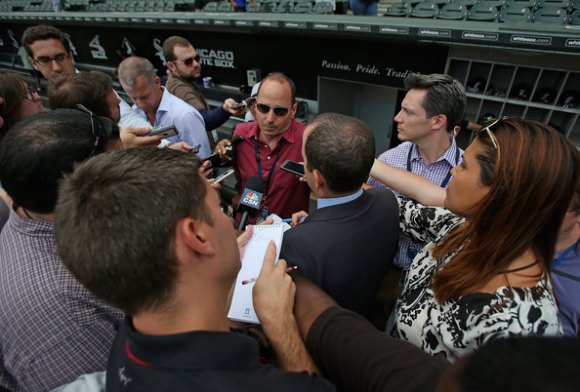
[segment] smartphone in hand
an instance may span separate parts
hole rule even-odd
[[[175,127],[175,125],[169,125],[165,126],[157,127],[151,129],[145,136],[153,136],[161,134],[165,137],[168,137],[177,135],[178,133]]]
[[[233,169],[228,169],[228,170],[221,174],[217,177],[215,178],[214,183],[220,183],[233,174],[234,174],[235,170]]]
[[[295,162],[290,160],[286,160],[281,164],[280,168],[283,170],[296,175],[300,177],[304,177],[304,165],[301,163]]]
[[[246,106],[246,104],[242,102],[238,103],[236,103],[231,105],[231,108],[235,110],[240,109]]]

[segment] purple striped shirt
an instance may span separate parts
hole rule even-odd
[[[410,161],[411,171],[428,179],[438,185],[442,185],[452,167],[461,162],[463,157],[463,150],[458,148],[455,139],[452,137],[450,146],[440,158],[427,165],[419,154],[416,145],[410,142],[404,142],[394,148],[388,150],[379,156],[379,160],[406,171],[410,153]],[[415,242],[401,234],[399,242],[399,248],[394,260],[395,265],[407,271],[415,255],[422,250],[424,244]],[[374,187],[380,187],[389,188],[373,177],[369,177],[367,183]],[[398,192],[393,191],[398,196]]]

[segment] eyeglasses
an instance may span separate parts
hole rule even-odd
[[[197,56],[187,58],[183,60],[175,60],[175,62],[179,62],[182,63],[187,66],[192,66],[194,61],[198,63],[200,63],[200,57],[199,55],[195,55]]]
[[[38,94],[31,86],[27,85],[26,86],[24,99],[28,100],[28,101],[32,102],[35,94]]]
[[[98,150],[102,148],[106,143],[106,138],[107,140],[106,134],[103,129],[99,121],[95,117],[94,113],[81,104],[76,104],[76,108],[85,113],[89,114],[91,118],[92,133],[94,138],[93,146],[91,152],[88,157],[91,157],[96,154]]]
[[[499,150],[499,145],[496,137],[491,130],[492,126],[493,127],[501,121],[502,121],[508,118],[506,117],[502,117],[496,119],[488,125],[480,129],[477,133],[478,135],[482,133],[483,132],[485,132],[490,139],[493,145],[496,150]]]
[[[68,54],[66,53],[60,53],[53,57],[45,56],[39,57],[35,59],[35,61],[43,65],[48,65],[52,63],[52,61],[57,61],[55,62],[60,63],[64,61],[68,58]]]
[[[268,105],[260,103],[256,103],[256,107],[258,111],[264,114],[267,114],[272,110],[276,116],[282,117],[287,115],[290,109],[285,107],[272,107]]]

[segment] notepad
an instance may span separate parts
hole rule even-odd
[[[253,278],[258,276],[260,272],[268,245],[271,240],[275,242],[276,246],[276,260],[278,259],[282,242],[283,234],[283,224],[273,224],[271,225],[259,225],[253,226],[253,234],[245,247],[241,263],[241,268],[236,279],[232,301],[228,314],[228,318],[238,321],[259,324],[259,320],[254,310],[252,292],[254,283],[242,285],[242,281]]]

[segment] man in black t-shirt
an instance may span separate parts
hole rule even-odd
[[[300,338],[290,302],[284,308],[278,298],[294,298],[294,284],[287,274],[284,262],[275,263],[275,249],[273,243],[268,250],[260,276],[254,287],[255,310],[284,371],[261,363],[257,343],[249,337],[229,332],[229,322],[226,316],[229,305],[229,294],[240,267],[240,254],[238,246],[243,247],[251,234],[251,229],[237,240],[230,220],[221,210],[218,194],[198,172],[200,162],[190,155],[166,149],[133,149],[92,159],[79,167],[62,184],[56,223],[56,238],[61,258],[76,278],[98,297],[128,314],[114,341],[107,368],[107,391],[182,390],[209,391],[334,391],[334,386],[325,380],[307,373],[316,370]]]

